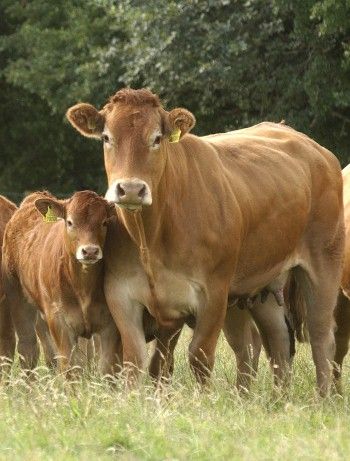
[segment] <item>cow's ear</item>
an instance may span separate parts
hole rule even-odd
[[[193,114],[186,109],[182,108],[176,108],[168,113],[168,124],[170,131],[170,142],[175,142],[181,138],[181,137],[187,133],[195,126],[196,120]]]
[[[75,128],[83,135],[88,137],[101,138],[101,137],[105,122],[104,116],[95,107],[90,104],[85,103],[81,103],[73,106],[69,108],[66,114],[67,118],[74,128]]]
[[[66,209],[64,204],[56,200],[52,199],[48,199],[37,199],[35,202],[35,206],[42,215],[49,221],[55,221],[59,218],[65,219],[66,215]]]

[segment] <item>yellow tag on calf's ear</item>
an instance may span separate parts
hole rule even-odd
[[[171,143],[175,143],[179,142],[181,134],[181,130],[178,128],[177,128],[173,130],[169,137],[169,142]]]
[[[44,222],[57,222],[57,217],[51,208],[52,207],[48,207],[48,210],[44,217]]]

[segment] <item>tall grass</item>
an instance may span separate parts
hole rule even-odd
[[[126,393],[122,380],[108,383],[93,373],[85,373],[79,382],[71,384],[43,367],[36,370],[34,379],[30,381],[22,375],[18,368],[13,370],[11,379],[0,387],[0,460],[92,460],[96,459],[151,460],[244,460],[350,459],[349,368],[344,366],[344,398],[333,396],[321,402],[314,394],[314,370],[308,346],[298,346],[291,388],[287,397],[273,391],[270,373],[265,357],[261,358],[258,377],[249,396],[241,398],[234,389],[235,367],[232,352],[224,342],[220,341],[212,384],[205,392],[197,387],[188,368],[186,351],[188,342],[188,332],[181,341],[176,353],[176,365],[173,383],[161,392],[155,390],[146,377],[142,386]]]

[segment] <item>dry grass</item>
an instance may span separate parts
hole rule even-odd
[[[208,392],[202,392],[194,383],[187,364],[186,349],[188,342],[188,333],[180,343],[176,357],[176,369],[173,382],[164,393],[156,393],[147,379],[139,389],[126,393],[120,380],[110,385],[93,374],[85,375],[79,383],[69,384],[44,368],[36,370],[36,379],[29,383],[16,368],[8,383],[0,388],[0,460],[86,460],[97,459],[152,460],[242,460],[349,459],[350,445],[348,430],[350,426],[349,391],[349,369],[345,367],[344,382],[345,398],[335,396],[321,402],[314,396],[314,370],[308,346],[298,346],[292,386],[288,397],[272,392],[270,373],[265,358],[261,360],[259,374],[251,393],[245,399],[238,396],[233,386],[235,370],[232,354],[224,342],[220,342],[212,385]]]

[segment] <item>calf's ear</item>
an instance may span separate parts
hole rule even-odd
[[[113,203],[108,203],[107,208],[107,215],[108,219],[113,217],[116,216],[116,205]]]
[[[93,106],[91,104],[83,103],[79,103],[69,108],[66,114],[67,118],[74,128],[75,128],[83,135],[89,137],[99,138],[101,137],[105,122],[104,116]]]
[[[35,202],[35,206],[41,214],[45,217],[46,217],[50,207],[52,215],[56,217],[56,218],[60,218],[65,219],[66,215],[66,210],[64,204],[61,203],[53,199],[37,199]]]
[[[191,112],[186,109],[182,108],[176,108],[168,113],[168,118],[167,123],[170,133],[170,142],[177,142],[180,138],[191,130],[195,126],[196,120],[194,116]]]

